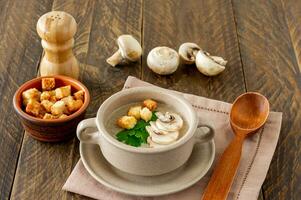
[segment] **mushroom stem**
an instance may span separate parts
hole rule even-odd
[[[114,67],[120,63],[123,59],[123,58],[121,54],[119,49],[118,51],[117,51],[110,57],[106,60],[107,63]]]
[[[195,58],[199,50],[200,52],[200,49],[193,49],[192,52],[193,57]]]

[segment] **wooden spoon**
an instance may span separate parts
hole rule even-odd
[[[239,96],[234,102],[230,114],[230,122],[232,129],[235,133],[235,137],[226,149],[222,155],[217,165],[214,170],[213,174],[207,187],[203,195],[203,200],[223,200],[227,198],[230,189],[236,173],[239,163],[241,155],[242,147],[245,138],[252,133],[253,133],[263,126],[267,119],[269,114],[269,103],[267,99],[262,95],[258,93],[253,92],[249,92]]]

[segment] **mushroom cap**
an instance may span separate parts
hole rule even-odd
[[[156,47],[152,49],[149,53],[147,57],[147,64],[150,69],[154,72],[161,75],[166,75],[171,74],[177,70],[179,63],[179,56],[177,52],[173,49],[168,47],[162,46],[158,47]]]
[[[196,60],[196,65],[198,70],[205,75],[210,76],[214,76],[222,72],[225,68],[227,61],[226,61],[220,57],[216,58],[218,57],[214,56],[211,57],[209,54],[202,51],[200,51],[197,53]]]
[[[123,58],[125,58],[131,61],[136,61],[141,57],[142,53],[142,48],[139,42],[131,35],[122,35],[118,37],[117,41],[118,47],[119,45],[119,50]]]
[[[186,64],[194,64],[197,52],[201,50],[201,49],[197,44],[189,42],[187,42],[180,45],[178,52],[183,63]]]

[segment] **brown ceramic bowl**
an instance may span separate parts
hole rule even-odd
[[[90,95],[88,89],[80,82],[76,80],[65,76],[56,75],[50,76],[39,77],[31,80],[23,84],[19,88],[15,93],[13,100],[14,108],[21,120],[23,126],[28,134],[32,137],[38,140],[46,142],[56,142],[66,140],[71,138],[75,136],[77,125],[84,117],[87,108],[90,101]],[[79,90],[84,90],[85,94],[84,99],[84,104],[79,110],[65,118],[59,119],[43,119],[37,118],[28,114],[24,111],[25,109],[22,103],[22,92],[28,89],[32,88],[36,88],[41,91],[41,79],[47,77],[51,77],[55,78],[56,84],[56,88],[67,85],[71,85],[72,94]]]

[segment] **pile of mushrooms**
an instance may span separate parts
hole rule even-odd
[[[188,64],[193,64],[195,63],[198,70],[203,74],[209,76],[213,76],[217,75],[223,71],[224,71],[227,61],[225,60],[221,57],[215,56],[211,56],[208,52],[204,51],[196,44],[187,42],[188,43],[183,43],[179,48],[178,52],[183,63]]]
[[[147,141],[151,148],[152,147],[162,147],[166,145],[168,145],[175,142],[179,137],[179,132],[180,130],[183,126],[183,120],[178,114],[174,113],[167,112],[165,113],[157,112],[155,113],[158,118],[156,121],[152,121],[150,122],[150,126],[146,126],[146,129],[149,134]]]
[[[165,46],[161,46],[153,48],[149,53],[147,57],[147,64],[150,69],[154,72],[161,75],[168,75],[174,73],[177,69],[179,65],[181,60],[183,64],[196,64],[197,69],[203,74],[207,76],[215,76],[224,71],[227,61],[222,58],[222,57],[210,55],[208,52],[202,50],[198,45],[194,43],[187,42],[182,44],[179,48],[178,52],[171,48]],[[142,54],[142,48],[139,42],[131,35],[122,35],[117,38],[117,43],[119,47],[118,51],[114,53],[111,57],[107,59],[107,63],[114,67],[119,64],[126,62],[134,62],[139,60]]]
[[[220,57],[216,56],[212,56],[207,52],[203,51],[197,44],[188,42],[182,44],[179,49],[178,53],[174,50],[168,47],[156,47],[149,52],[147,59],[147,63],[149,68],[154,72],[161,75],[166,75],[174,73],[177,69],[181,60],[183,64],[196,64],[198,70],[203,74],[207,76],[213,76],[217,75],[222,72],[225,68],[227,61]]]

